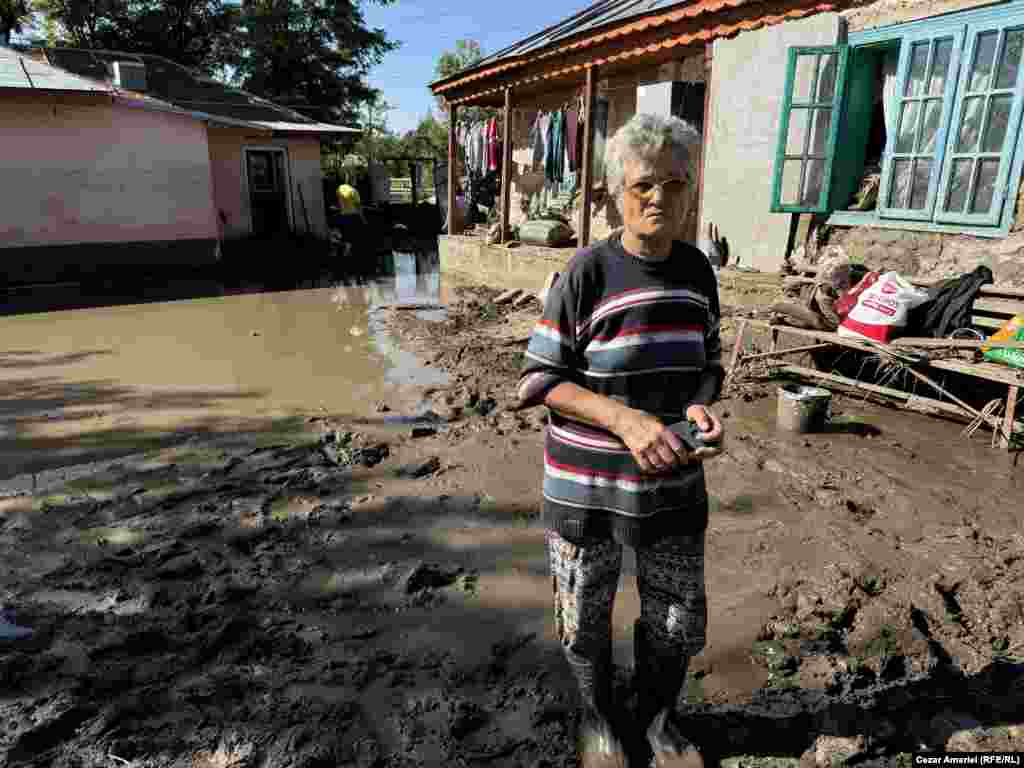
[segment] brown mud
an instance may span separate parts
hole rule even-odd
[[[539,509],[543,412],[507,410],[537,305],[496,306],[494,288],[448,289],[446,313],[363,307],[334,330],[377,328],[385,354],[411,354],[442,375],[388,388],[385,368],[359,396],[318,407],[277,409],[278,429],[246,432],[227,429],[93,465],[87,470],[40,474],[35,490],[0,498],[0,600],[35,637],[0,648],[0,763],[36,766],[573,766],[573,689],[550,624],[550,589]],[[823,434],[791,436],[775,432],[775,382],[744,380],[717,405],[728,430],[727,453],[707,465],[713,510],[708,535],[709,643],[692,667],[687,693],[688,724],[711,765],[833,765],[837,759],[864,765],[907,765],[911,749],[1024,749],[1024,502],[1024,476],[1012,457],[990,450],[986,436],[963,439],[958,425],[837,396],[835,423]],[[629,552],[613,623],[621,700],[627,701],[632,623],[639,611]],[[763,287],[723,279],[727,337],[735,317],[767,302]],[[341,362],[331,376],[354,376]]]

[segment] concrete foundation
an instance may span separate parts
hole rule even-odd
[[[894,270],[908,277],[921,277],[938,280],[959,276],[981,265],[987,265],[992,271],[997,284],[1010,287],[1024,287],[1024,231],[1014,232],[1004,239],[990,239],[965,236],[860,227],[832,229],[827,244],[840,246],[848,257],[873,269]]]
[[[539,246],[525,245],[509,248],[498,245],[488,245],[480,237],[459,235],[451,236],[442,235],[437,239],[442,276],[454,276],[477,283],[503,288],[518,288],[535,293],[541,290],[549,273],[553,271],[562,272],[575,252],[576,248],[547,248]]]

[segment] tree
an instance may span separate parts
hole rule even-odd
[[[444,51],[439,57],[435,65],[435,76],[437,80],[445,79],[479,62],[483,57],[481,46],[477,41],[469,39],[461,39],[456,42],[456,47],[454,51]],[[444,114],[447,110],[443,97],[438,95],[437,100],[439,107]]]
[[[448,136],[445,124],[437,120],[432,113],[428,113],[421,120],[415,129],[406,133],[403,137],[403,143],[405,147],[405,154],[416,157],[444,159],[447,155]]]
[[[326,121],[358,122],[361,104],[373,99],[373,91],[364,80],[370,68],[397,46],[381,29],[368,29],[361,9],[366,2],[388,5],[395,0],[241,0],[241,6],[232,0],[36,0],[45,22],[60,29],[60,43],[83,48],[104,48],[162,55],[178,63],[227,80],[254,93],[290,107],[310,117]],[[0,0],[4,4],[20,0]]]
[[[38,0],[37,6],[50,30],[57,26],[61,31],[57,41],[74,47],[119,50],[160,55],[186,66],[209,72],[218,65],[221,53],[237,18],[237,8],[220,0]]]
[[[0,44],[10,46],[12,32],[19,32],[30,14],[30,8],[25,0],[0,0]]]
[[[355,122],[359,120],[361,106],[374,100],[375,92],[364,80],[370,68],[381,61],[384,54],[397,48],[398,44],[388,38],[384,30],[367,28],[361,8],[363,0],[243,0],[233,54],[228,60],[243,88],[293,108],[316,119]],[[390,4],[395,0],[367,0],[382,5]]]

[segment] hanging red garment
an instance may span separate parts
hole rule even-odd
[[[498,137],[498,124],[496,118],[492,118],[488,124],[487,129],[488,170],[495,171],[498,169],[499,146]]]

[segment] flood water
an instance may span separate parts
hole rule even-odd
[[[231,289],[210,282],[152,286],[131,296],[89,296],[74,287],[45,289],[8,297],[0,327],[0,478],[152,447],[168,437],[196,428],[214,433],[239,428],[264,428],[270,421],[325,413],[366,413],[377,400],[403,397],[414,388],[443,383],[446,376],[401,350],[381,329],[380,312],[393,303],[439,306],[448,298],[440,278],[437,253],[394,253],[392,275],[362,281],[318,282],[317,287],[270,292],[257,285]],[[439,316],[437,309],[422,312],[426,318]],[[39,312],[40,305],[59,309]]]

